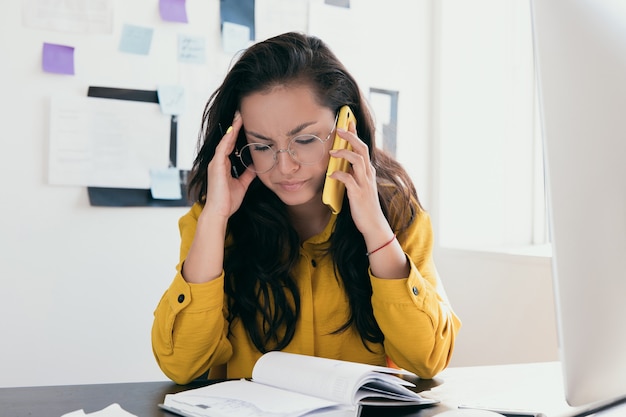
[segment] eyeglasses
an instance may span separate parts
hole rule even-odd
[[[246,145],[240,150],[235,153],[245,167],[258,174],[263,174],[273,169],[277,162],[279,153],[285,152],[296,162],[301,165],[312,165],[322,160],[325,155],[325,144],[330,138],[334,130],[334,126],[326,138],[322,139],[317,136],[310,134],[299,135],[291,139],[286,149],[282,149],[274,150],[271,145],[260,143],[250,143]]]

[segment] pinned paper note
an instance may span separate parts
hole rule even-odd
[[[190,36],[181,34],[178,38],[178,58],[179,62],[198,64],[204,64],[206,61],[206,53],[205,38],[198,36]]]
[[[188,21],[186,9],[186,0],[159,0],[159,10],[161,18],[165,21],[187,23]]]
[[[228,22],[248,27],[248,41],[254,41],[255,37],[255,0],[239,0],[235,1],[229,0],[220,0],[220,22],[222,25],[222,31],[225,23]]]
[[[170,166],[171,116],[164,115],[155,103],[69,95],[51,96],[48,154],[48,179],[51,185],[80,185],[97,187],[150,189],[149,170],[155,168],[166,168]]]
[[[74,47],[48,43],[44,43],[42,55],[42,67],[45,72],[74,75]]]
[[[151,182],[151,194],[153,199],[172,200],[178,200],[182,198],[182,194],[180,184],[180,176],[178,168],[167,168],[165,169],[154,169],[150,170]]]
[[[250,43],[250,31],[249,27],[229,22],[224,22],[222,26],[222,45],[224,52],[231,53],[235,53],[248,47]]]
[[[183,112],[185,105],[185,92],[183,87],[179,85],[162,85],[158,87],[157,94],[161,111],[165,114],[174,115],[178,115]]]
[[[126,24],[123,27],[119,50],[124,52],[142,55],[147,55],[149,54],[153,33],[153,29],[151,28],[137,26]]]
[[[63,32],[78,33],[94,33],[108,34],[112,33],[113,23],[113,0],[52,1],[48,0],[22,0],[22,25],[27,28],[33,28]]]

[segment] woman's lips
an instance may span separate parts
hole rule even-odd
[[[302,188],[302,187],[304,183],[303,181],[298,181],[296,182],[280,182],[278,185],[283,189],[286,191],[291,192],[297,191]]]

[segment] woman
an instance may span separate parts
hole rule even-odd
[[[432,260],[433,237],[429,217],[421,207],[409,176],[396,161],[375,147],[373,119],[355,81],[325,44],[317,38],[295,33],[287,33],[256,44],[245,51],[210,98],[203,115],[201,146],[190,174],[189,192],[196,204],[179,221],[182,243],[176,277],[156,308],[152,336],[155,358],[166,375],[182,385],[210,371],[209,378],[250,378],[253,365],[264,352],[278,350],[379,365],[394,364],[429,379],[449,363],[460,322],[450,308]],[[351,166],[348,172],[334,172],[329,176],[346,184],[343,211],[334,215],[321,200],[330,155],[348,160]],[[347,103],[358,121],[346,130],[334,128],[338,109]],[[331,150],[335,133],[352,145],[353,150]]]

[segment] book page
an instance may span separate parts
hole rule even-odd
[[[439,402],[437,400],[426,398],[408,389],[393,382],[388,382],[383,379],[376,378],[369,381],[357,392],[356,399],[359,404],[374,405],[430,405]]]
[[[372,373],[377,377],[377,371],[396,373],[412,374],[406,371],[357,363],[282,352],[269,352],[262,356],[254,366],[252,378],[254,382],[265,384],[326,399],[345,404],[357,404],[356,392]],[[379,374],[386,379],[393,378],[400,385],[412,386],[412,383],[389,375]]]
[[[280,417],[299,416],[317,410],[337,411],[344,410],[355,410],[351,407],[341,406],[334,402],[244,380],[233,380],[167,395],[164,402],[165,407],[178,414],[186,415],[220,417],[234,416],[243,417]]]

